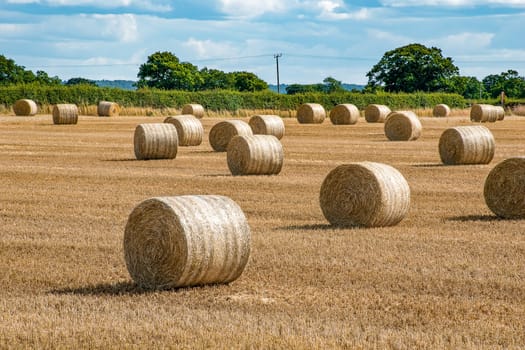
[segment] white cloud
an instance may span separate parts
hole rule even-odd
[[[323,1],[318,1],[316,6],[320,11],[318,18],[322,19],[333,20],[343,20],[347,19],[360,20],[368,19],[371,14],[371,9],[363,8],[354,12],[347,11],[345,8],[345,3],[341,0],[321,0]]]
[[[208,39],[204,40],[199,40],[192,37],[185,41],[182,45],[186,50],[187,54],[191,57],[194,57],[200,59],[214,57],[234,57],[239,55],[236,46],[229,43],[220,42],[216,42]]]
[[[512,7],[525,7],[525,0],[381,0],[381,4],[387,6],[398,7],[421,6],[437,6],[460,7],[472,7],[490,5],[498,5]]]
[[[136,20],[134,15],[130,14],[123,14],[121,15],[93,15],[93,18],[101,24],[100,31],[103,36],[108,37],[115,37],[118,41],[127,42],[131,42],[136,40],[138,35],[137,24]]]
[[[441,38],[429,40],[429,44],[442,48],[445,51],[456,53],[469,52],[487,48],[490,46],[495,35],[496,34],[484,32],[475,33],[469,32],[464,32],[462,33],[452,34]]]
[[[246,18],[256,17],[266,13],[276,13],[283,12],[287,9],[287,5],[283,1],[279,0],[219,0],[219,10],[226,14],[233,17],[248,17]]]
[[[14,4],[29,4],[34,3],[45,4],[51,6],[90,6],[98,8],[107,8],[130,7],[135,7],[146,10],[162,12],[171,10],[173,8],[169,5],[163,5],[151,0],[75,0],[7,0],[7,3]]]

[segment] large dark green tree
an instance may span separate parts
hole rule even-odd
[[[487,94],[481,81],[479,81],[476,77],[462,76],[454,76],[446,81],[446,87],[444,91],[452,93],[457,93],[468,99],[477,99],[486,98]]]
[[[434,47],[429,48],[420,44],[411,44],[406,46],[400,47],[385,53],[379,62],[367,73],[368,81],[367,90],[374,90],[379,87],[389,92],[413,92],[420,91],[429,92],[442,91],[446,86],[446,80],[459,74],[459,68],[453,64],[453,60],[449,57],[443,57],[441,49]]]
[[[254,73],[242,71],[243,72],[238,72],[228,73],[233,75],[234,79],[234,84],[235,90],[243,92],[250,92],[266,90],[268,88],[268,84],[264,81],[257,77]]]
[[[17,65],[13,59],[7,59],[4,55],[0,55],[0,85],[22,84],[29,83],[36,83],[48,85],[56,85],[61,84],[61,80],[57,77],[50,77],[45,71],[37,71],[36,75],[30,70],[26,70],[24,66]]]
[[[525,78],[520,76],[517,71],[513,70],[508,70],[507,72],[503,72],[497,75],[489,75],[482,80],[485,89],[491,97],[495,98],[499,96],[502,90],[508,97],[519,98],[525,97]]]

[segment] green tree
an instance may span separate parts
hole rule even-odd
[[[508,70],[507,72],[503,72],[498,75],[490,75],[484,78],[482,82],[486,91],[489,93],[490,97],[497,98],[503,90],[508,97],[519,98],[525,97],[525,78],[520,76],[517,71],[513,70]]]
[[[340,92],[344,91],[344,89],[341,81],[339,81],[332,77],[328,77],[323,80],[324,85],[325,83],[324,89],[326,93],[333,93]]]
[[[226,73],[220,70],[214,69],[209,69],[205,67],[199,71],[203,82],[199,89],[200,90],[235,90],[235,78],[232,74]]]
[[[35,78],[34,74],[30,71],[26,71],[25,67],[17,65],[13,59],[9,59],[2,55],[0,55],[0,85],[5,85],[16,84],[21,83],[32,82]]]
[[[39,83],[43,85],[58,85],[62,84],[62,82],[60,78],[56,76],[52,77],[49,77],[48,73],[40,70],[36,72],[35,81],[35,82]]]
[[[479,81],[476,77],[458,76],[454,76],[447,80],[446,83],[447,87],[445,89],[446,92],[455,93],[459,94],[468,99],[478,99],[487,97],[485,90],[481,81]]]
[[[459,70],[450,57],[443,57],[441,49],[434,47],[428,48],[420,44],[411,44],[406,46],[400,47],[385,53],[379,62],[367,73],[368,81],[367,86],[369,90],[373,90],[377,87],[384,87],[384,90],[390,92],[413,92],[420,91],[433,92],[443,90],[446,86],[446,80],[458,74]]]
[[[249,92],[260,91],[268,89],[268,84],[264,81],[257,77],[254,73],[248,72],[242,71],[244,72],[236,72],[230,73],[234,78],[234,86],[237,91],[245,91]]]
[[[95,82],[95,81],[80,77],[74,77],[76,78],[71,78],[65,82],[66,87],[67,86],[80,85],[84,84],[85,85],[97,86]]]

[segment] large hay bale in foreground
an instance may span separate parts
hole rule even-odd
[[[451,111],[450,107],[448,105],[444,104],[437,104],[433,109],[433,113],[432,113],[434,117],[446,117],[450,115]]]
[[[13,110],[16,116],[34,116],[38,112],[38,108],[36,103],[33,100],[29,99],[19,99],[21,100],[17,100],[13,106]]]
[[[517,157],[509,158],[496,165],[490,172],[485,180],[484,189],[484,196],[486,204],[492,212],[501,217],[511,219],[521,219],[525,218],[525,157]]]
[[[184,104],[182,108],[181,114],[185,115],[186,114],[190,114],[200,119],[204,117],[205,112],[203,106],[199,104]]]
[[[364,113],[365,115],[365,120],[370,123],[383,123],[388,115],[391,113],[391,109],[387,106],[385,105],[373,104],[369,104],[365,109]]]
[[[281,171],[283,163],[283,148],[279,140],[274,135],[249,135],[245,136],[236,136],[232,138],[227,147],[227,163],[230,170],[233,175],[270,175],[277,174]]]
[[[470,117],[471,121],[476,122],[496,122],[500,114],[496,106],[485,104],[475,104],[471,106]]]
[[[163,289],[217,283],[228,283],[238,278],[242,273],[249,259],[251,238],[249,225],[242,210],[234,201],[227,197],[212,195],[188,195],[175,197],[157,197],[146,200],[135,207],[129,216],[124,233],[124,253],[127,268],[133,280],[139,285],[145,288]]]
[[[327,175],[322,184],[320,192],[320,206],[325,217],[332,225],[341,226],[353,226],[357,225],[371,227],[388,226],[397,225],[406,215],[410,206],[410,189],[408,183],[399,171],[389,165],[371,162],[357,162],[338,166]]]
[[[120,111],[120,107],[117,103],[108,101],[100,101],[98,104],[97,108],[97,112],[98,116],[118,116]]]
[[[77,124],[78,120],[78,107],[74,104],[55,104],[52,111],[53,123],[56,124]]]
[[[315,103],[304,103],[298,107],[297,112],[297,119],[299,123],[304,124],[319,124],[323,122],[326,117],[326,113],[324,108],[322,105]]]
[[[134,149],[135,155],[138,160],[157,159],[174,159],[176,156],[178,148],[178,138],[177,131],[174,125],[170,123],[146,123],[144,124],[140,124],[136,127],[134,135]]]
[[[178,141],[178,146],[197,146],[201,144],[203,139],[204,131],[203,125],[199,119],[192,115],[189,114],[185,115],[181,115],[173,116],[169,117],[164,120],[165,123],[170,123],[174,125],[177,131]]]
[[[241,120],[227,120],[218,123],[213,126],[210,131],[209,136],[209,140],[210,144],[215,151],[220,152],[225,152],[227,148],[228,144],[233,137],[239,135],[244,136],[249,135],[253,135],[252,129],[249,124]]]
[[[439,152],[442,162],[449,165],[468,164],[488,164],[493,158],[495,150],[495,143],[493,135],[489,129],[480,125],[474,126],[463,126],[453,127],[445,130],[442,134],[439,141]]]
[[[329,117],[333,125],[352,125],[357,123],[360,116],[359,109],[355,105],[351,104],[337,104],[330,112]]]
[[[390,141],[410,141],[417,140],[421,136],[422,128],[421,122],[415,113],[411,111],[397,111],[389,114],[385,121],[384,128],[385,134]]]
[[[276,115],[254,115],[249,119],[249,124],[252,130],[253,134],[268,135],[272,135],[280,139],[284,136],[285,132],[285,126],[283,121],[281,117]]]

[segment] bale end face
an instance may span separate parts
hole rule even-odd
[[[360,116],[360,112],[356,106],[352,104],[339,104],[334,107],[330,112],[329,117],[333,125],[352,125],[357,123]]]
[[[181,114],[190,114],[194,116],[199,119],[203,118],[205,113],[204,108],[202,105],[198,104],[186,104],[182,107]]]
[[[229,143],[233,137],[238,135],[242,136],[253,135],[252,129],[249,124],[241,120],[228,120],[217,123],[213,126],[210,131],[209,136],[209,142],[215,152],[225,152]]]
[[[252,130],[253,134],[268,135],[272,135],[281,140],[285,133],[285,126],[283,121],[281,117],[276,115],[254,115],[249,119],[249,124]]]
[[[449,106],[445,104],[437,104],[433,109],[433,116],[436,117],[447,117],[450,115],[451,111]]]
[[[97,107],[97,112],[98,116],[109,116],[107,117],[114,116],[118,116],[120,112],[120,107],[117,103],[108,101],[100,101]]]
[[[387,116],[391,113],[391,109],[388,106],[375,104],[371,104],[366,107],[364,112],[365,116],[365,120],[370,123],[383,123],[386,119]]]
[[[35,116],[38,110],[37,104],[32,100],[28,99],[21,99],[16,101],[13,107],[13,110],[16,116]]]
[[[322,105],[315,103],[306,103],[299,106],[297,110],[297,119],[299,123],[304,124],[321,124],[326,117],[326,113],[324,108]]]

